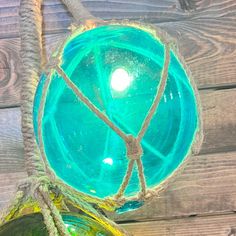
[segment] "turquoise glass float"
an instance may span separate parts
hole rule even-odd
[[[12,220],[0,227],[0,236],[48,236],[48,233],[45,224],[44,224],[42,215],[39,213],[33,213],[35,214],[26,215],[16,219]],[[86,216],[65,213],[61,215],[68,231],[70,236],[112,236],[112,234],[102,226],[94,220]]]
[[[110,118],[112,122],[127,134],[137,135],[153,101],[159,84],[164,62],[164,45],[155,35],[147,30],[132,26],[115,24],[102,26],[82,32],[77,30],[66,42],[60,56],[60,66],[69,78],[96,107]],[[48,90],[46,96],[44,115],[42,119],[42,127],[44,148],[49,165],[59,178],[76,190],[102,199],[116,194],[126,173],[127,167],[129,161],[126,156],[125,142],[110,128],[90,110],[83,103],[66,84],[56,70],[52,70],[51,75],[42,74],[35,97],[34,108],[34,119],[35,133],[38,141],[38,113],[43,91],[46,83],[50,79]],[[196,135],[199,129],[199,117],[197,103],[192,85],[183,66],[172,49],[167,84],[159,106],[141,143],[143,150],[142,162],[148,188],[154,188],[164,181],[176,170],[189,154]],[[126,198],[137,194],[140,190],[137,170],[135,166],[128,186],[124,194]]]

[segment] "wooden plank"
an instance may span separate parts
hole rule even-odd
[[[209,217],[196,217],[179,219],[162,221],[155,221],[140,223],[133,223],[121,225],[126,229],[133,234],[133,236],[176,236],[236,236],[236,214],[231,214],[229,215],[224,215]]]
[[[223,0],[225,1],[217,0],[213,1],[209,0],[170,0],[166,1],[146,0],[112,0],[108,1],[104,0],[84,0],[83,3],[95,16],[105,19],[139,19],[151,22],[163,22],[181,20],[194,17],[195,18],[200,19],[212,17],[216,18],[225,17],[232,20],[236,18],[234,14],[236,7],[236,2],[233,0]],[[45,32],[54,32],[63,31],[67,29],[71,22],[71,17],[66,8],[61,2],[60,0],[45,0],[43,8],[45,22],[44,26]],[[1,38],[11,37],[15,37],[19,35],[19,19],[18,15],[19,7],[19,0],[0,0],[0,26]],[[189,2],[186,7],[182,2]],[[196,11],[185,11],[185,9],[192,10]]]
[[[233,236],[236,231],[236,214],[229,214],[225,215],[198,217],[190,217],[179,219],[171,219],[155,221],[135,223],[123,224],[122,225],[126,230],[130,232],[135,236],[161,236],[165,235],[188,236],[207,236],[211,235],[218,236]],[[18,181],[26,178],[26,172],[19,172],[15,173],[0,174],[0,208],[1,210],[12,197],[13,197]],[[214,199],[212,199],[212,206],[217,206],[218,201],[214,204]],[[200,200],[197,205],[204,204]],[[152,207],[160,207],[160,205],[152,205]],[[219,188],[219,192],[218,194],[223,192]],[[235,192],[232,196],[232,201],[235,194]],[[211,214],[214,213],[212,209]],[[136,212],[137,215],[141,213]]]
[[[236,39],[236,23],[225,20],[196,20],[192,21],[187,21],[167,23],[164,23],[157,25],[167,31],[176,41],[180,52],[184,57],[188,65],[199,88],[214,87],[218,87],[230,85],[236,85],[236,64],[235,60],[236,46],[235,37]],[[17,37],[13,39],[0,39],[0,69],[3,73],[0,73],[0,107],[18,106],[20,102],[20,77],[22,65],[21,65],[19,52],[20,50],[20,41]],[[46,51],[49,55],[57,45],[65,36],[65,34],[58,34],[45,37],[45,44],[47,47]]]
[[[112,218],[120,222],[135,221],[133,220],[144,221],[156,219],[160,220],[191,216],[195,215],[200,216],[204,216],[218,214],[232,213],[236,211],[236,181],[235,183],[236,174],[235,170],[236,166],[236,152],[232,152],[230,153],[223,153],[202,155],[192,158],[191,160],[183,172],[170,183],[169,187],[156,198],[145,204],[146,205],[134,212],[130,212],[120,215],[108,215]],[[0,172],[0,200],[0,208],[7,204],[11,197],[14,190],[14,185],[26,176],[25,172],[21,172],[17,173],[13,168],[6,173]]]
[[[135,236],[161,236],[165,235],[167,236],[171,235],[182,236],[207,236],[211,235],[218,236],[234,236],[236,231],[236,214],[229,214],[225,215],[198,217],[190,217],[179,219],[171,219],[155,221],[135,223],[123,224],[122,225],[126,230],[130,232]],[[0,174],[0,209],[2,209],[6,204],[13,196],[15,192],[16,186],[19,180],[22,180],[27,177],[25,172],[14,173]],[[212,198],[212,206],[217,206],[218,200],[214,205]],[[197,205],[202,205],[204,201],[199,201]],[[152,205],[152,207],[162,207],[159,205]],[[235,197],[234,200],[235,192],[231,199],[235,201]],[[214,194],[222,194],[219,186],[219,193]],[[215,213],[211,209],[211,214]],[[137,215],[141,213],[136,212]],[[226,200],[228,198],[223,198]],[[172,215],[169,217],[172,218]]]
[[[15,173],[6,173],[4,174],[0,173],[0,209],[1,209],[6,206],[6,205],[13,197],[15,193],[17,184],[22,180],[26,178],[27,176],[26,172],[17,172]]]
[[[114,0],[108,1],[92,1],[86,0],[88,1],[83,1],[84,5],[96,16],[104,19],[108,19],[119,18],[117,19],[130,18],[134,19],[141,18],[156,18],[161,15],[162,16],[158,18],[162,21],[167,21],[176,19],[185,13],[176,10],[177,0],[171,0],[164,3],[158,3],[152,0],[148,1],[121,1]],[[70,24],[72,19],[70,15],[67,11],[65,6],[61,2],[60,0],[48,0],[44,2],[43,12],[45,21],[44,26],[45,32],[54,32],[63,31],[67,29]],[[19,0],[12,0],[10,4],[8,0],[1,0],[0,3],[1,8],[0,9],[1,14],[0,21],[0,32],[2,32],[1,37],[14,37],[19,35],[19,19],[18,15],[19,5]],[[160,14],[164,12],[166,14]]]
[[[9,39],[7,40],[0,40],[0,107],[3,106],[13,106],[20,103],[20,90],[21,86],[20,73],[22,66],[20,58],[19,45],[19,40]]]
[[[176,41],[180,51],[181,55],[183,55],[188,65],[199,88],[214,87],[222,86],[230,84],[236,85],[236,63],[235,59],[236,47],[236,21],[232,22],[231,20],[223,20],[209,19],[207,20],[196,20],[166,23],[159,24],[159,26],[169,33]]]
[[[207,0],[188,0],[186,1],[190,1],[190,8],[194,9],[196,10],[191,12],[191,19],[205,19],[207,22],[207,19],[212,18],[216,19],[217,18],[226,18],[230,20],[234,21],[236,17],[235,15],[236,7],[236,2],[233,0],[213,0],[215,1]]]
[[[236,144],[236,89],[212,91],[201,91],[201,99],[203,114],[204,136],[204,141],[202,146],[201,153],[208,153],[228,151],[235,150]]]
[[[0,173],[17,172],[23,171],[25,168],[24,169],[23,151],[23,147],[22,136],[20,126],[20,110],[18,107],[17,109],[13,108],[14,109],[0,109]]]
[[[6,107],[19,106],[20,104],[21,78],[22,64],[20,58],[20,38],[11,38],[9,39],[0,39],[0,107]],[[62,34],[58,35],[52,35],[44,38],[45,49],[48,54],[53,51],[54,51],[60,41],[63,41],[66,34]]]
[[[172,181],[164,192],[160,193],[160,195],[149,202],[143,207],[134,212],[129,212],[122,215],[111,215],[112,218],[118,221],[127,221],[132,220],[145,221],[153,219],[162,219],[200,215],[210,215],[228,212],[235,212],[236,208],[236,174],[235,170],[236,166],[236,152],[219,154],[221,153],[206,155],[202,155],[191,159],[183,172]]]
[[[230,89],[232,90],[210,91],[201,91],[201,97],[203,108],[203,113],[204,135],[205,133],[204,142],[201,151],[202,153],[223,152],[231,150],[236,150],[236,119],[235,121],[236,113],[236,98],[236,89]],[[9,109],[0,109],[0,173],[11,171],[21,171],[23,167],[23,149],[22,136],[20,130],[20,112],[19,108],[11,108]],[[19,168],[16,166],[19,165]]]

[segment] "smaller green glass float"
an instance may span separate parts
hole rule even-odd
[[[55,174],[64,182],[79,192],[96,199],[104,200],[111,199],[122,202],[123,206],[117,210],[121,213],[131,209],[140,207],[152,192],[160,187],[179,167],[191,152],[196,139],[201,136],[201,125],[199,108],[197,102],[195,85],[190,79],[185,67],[175,51],[158,31],[138,24],[124,23],[113,23],[90,29],[81,28],[72,33],[60,50],[54,54],[54,59],[58,61],[49,69],[49,73],[42,74],[35,97],[34,108],[34,117],[35,135],[46,161]]]
[[[33,214],[25,215],[18,218],[10,221],[3,225],[0,229],[0,236],[48,236],[48,233],[44,223],[42,215],[39,213],[35,213]],[[113,234],[106,229],[93,219],[86,216],[77,214],[69,213],[62,213],[62,217],[70,236],[113,236]]]

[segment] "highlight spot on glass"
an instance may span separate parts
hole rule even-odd
[[[113,159],[109,157],[107,159],[106,157],[103,161],[104,164],[113,165]]]
[[[112,73],[111,80],[111,85],[112,89],[119,92],[123,92],[125,90],[130,86],[131,82],[131,78],[127,71],[126,70],[122,68],[118,68]]]

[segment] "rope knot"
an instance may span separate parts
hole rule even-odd
[[[48,74],[53,70],[60,64],[60,60],[58,56],[57,55],[53,55],[49,61],[48,60],[47,64],[44,69],[44,73]]]
[[[136,160],[140,159],[143,154],[143,150],[139,141],[131,135],[128,135],[126,140],[127,156],[128,158],[132,160]]]

